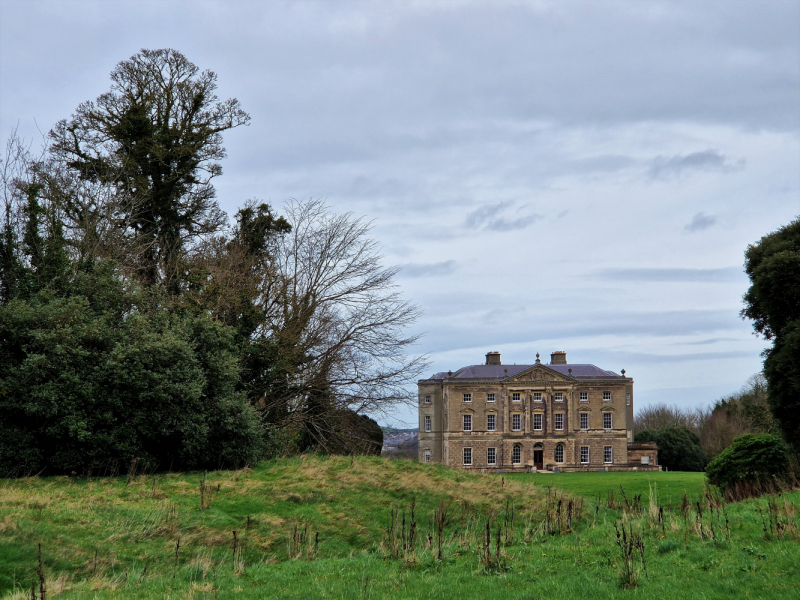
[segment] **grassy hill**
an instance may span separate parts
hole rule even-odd
[[[800,585],[800,547],[797,529],[799,493],[768,499],[726,506],[704,496],[702,474],[604,473],[500,476],[472,474],[409,461],[390,461],[375,457],[309,457],[269,461],[250,471],[149,475],[98,479],[36,478],[0,481],[0,598],[30,598],[33,583],[37,597],[42,573],[49,598],[402,598],[748,597],[795,598]],[[632,526],[634,536],[641,536],[645,564],[636,548],[627,566],[632,577],[622,578],[626,567],[613,526]],[[684,492],[693,505],[680,510]],[[631,578],[638,579],[638,588],[624,589]],[[487,555],[486,524],[491,528]],[[41,544],[41,571],[37,551]]]

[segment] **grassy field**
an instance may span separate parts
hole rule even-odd
[[[599,496],[606,503],[610,492],[619,500],[622,488],[629,497],[641,494],[645,503],[649,503],[651,489],[657,496],[657,503],[665,505],[680,505],[685,493],[693,503],[704,498],[705,478],[704,473],[682,472],[580,472],[575,473],[508,474],[506,478],[517,482],[544,487],[551,486],[568,493],[587,497],[597,501]]]
[[[41,571],[49,598],[482,598],[797,598],[800,591],[800,547],[797,529],[800,492],[776,498],[771,510],[767,498],[722,507],[703,497],[703,476],[683,473],[602,473],[500,476],[472,474],[406,461],[386,461],[379,458],[305,458],[270,461],[250,471],[203,473],[95,479],[35,478],[0,481],[0,598],[31,598],[31,585],[39,589],[37,549],[41,543]],[[628,566],[633,577],[622,578],[626,565],[616,541],[615,525],[630,527],[644,549],[645,565],[636,549]],[[442,560],[438,558],[439,537],[433,513],[446,507],[442,536]],[[703,512],[698,518],[696,505],[680,510],[684,492]],[[415,505],[414,543],[409,544],[412,501]],[[492,532],[488,558],[484,547],[487,521]],[[399,510],[395,528],[390,527],[392,510]],[[622,484],[629,506],[618,493]],[[652,485],[659,497],[647,496]],[[636,578],[636,587],[623,586]]]

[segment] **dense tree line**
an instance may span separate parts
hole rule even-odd
[[[113,70],[111,89],[52,128],[45,149],[36,157],[13,136],[2,163],[2,205],[0,209],[0,423],[0,469],[3,473],[60,472],[121,468],[134,458],[158,468],[214,468],[250,464],[275,452],[380,453],[383,432],[369,416],[407,399],[406,384],[416,377],[424,362],[408,352],[416,337],[403,333],[419,312],[400,297],[392,280],[397,270],[383,267],[369,224],[350,215],[333,215],[321,201],[289,202],[282,217],[266,204],[248,200],[229,221],[217,204],[213,179],[221,174],[222,133],[250,121],[236,99],[218,100],[215,73],[199,70],[180,53],[170,49],[140,52]]]
[[[773,434],[779,431],[778,424],[771,412],[767,399],[767,384],[763,374],[759,373],[750,377],[739,392],[720,398],[707,407],[694,409],[661,403],[645,406],[636,413],[633,427],[638,441],[657,441],[644,439],[639,434],[649,437],[656,436],[662,431],[681,429],[691,435],[680,438],[686,441],[684,448],[687,456],[695,456],[697,451],[694,446],[698,446],[706,461],[714,458],[731,445],[734,439],[744,434]],[[693,464],[700,464],[693,459]],[[701,467],[692,470],[703,470]]]
[[[712,462],[714,478],[723,481],[720,474],[727,470],[747,470],[773,473],[764,464],[762,471],[743,461],[746,452],[759,447],[758,455],[763,457],[782,456],[791,448],[795,454],[794,463],[800,450],[800,218],[748,246],[745,255],[745,270],[752,283],[744,297],[745,308],[741,312],[741,317],[752,319],[755,332],[773,343],[766,351],[763,372],[752,376],[739,393],[718,400],[708,409],[688,410],[664,404],[648,406],[638,412],[635,419],[636,440],[644,441],[671,440],[660,443],[670,447],[669,454],[676,445],[675,431],[681,430],[683,455],[688,457],[697,455],[690,436],[694,436],[705,459],[721,458]],[[762,489],[763,478],[735,484],[743,489]],[[788,458],[780,465],[789,465]]]

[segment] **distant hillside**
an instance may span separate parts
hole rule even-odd
[[[382,450],[382,455],[393,457],[400,457],[416,459],[418,455],[418,428],[412,429],[388,429],[384,430],[384,442]]]

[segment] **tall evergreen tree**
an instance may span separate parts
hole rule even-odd
[[[800,453],[800,218],[764,237],[756,244],[749,246],[745,254],[745,267],[752,284],[744,297],[745,306],[741,316],[753,319],[755,331],[772,341],[772,347],[765,350],[764,373],[768,385],[767,392],[768,402],[786,440]]]

